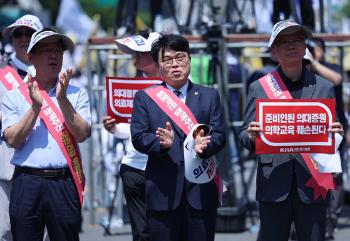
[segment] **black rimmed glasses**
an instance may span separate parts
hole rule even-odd
[[[162,63],[167,67],[171,67],[173,64],[174,59],[180,66],[184,66],[186,64],[188,55],[184,53],[179,53],[172,57],[167,56],[162,59]]]
[[[305,44],[305,40],[303,39],[296,39],[292,40],[287,40],[278,42],[275,44],[277,47],[286,48],[290,46],[299,47],[304,46]]]
[[[12,33],[13,38],[22,38],[20,37],[24,36],[28,38],[30,38],[35,31],[31,29],[27,28],[18,28],[20,29],[15,29]]]

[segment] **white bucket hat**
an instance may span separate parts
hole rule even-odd
[[[39,18],[33,15],[24,15],[6,28],[4,29],[2,33],[4,37],[9,35],[13,30],[19,27],[27,27],[32,29],[36,31],[39,31],[43,29],[43,26]]]
[[[289,19],[288,20],[284,20],[276,23],[273,27],[273,28],[268,45],[269,49],[273,44],[278,35],[287,35],[299,32],[303,34],[305,38],[306,39],[312,37],[312,33],[308,28],[293,21]]]
[[[27,53],[30,53],[34,46],[40,42],[43,43],[52,43],[61,40],[63,45],[63,50],[67,50],[72,51],[74,50],[74,44],[72,40],[66,36],[62,34],[60,34],[51,30],[46,30],[44,31],[40,31],[36,32],[32,35],[31,40],[29,46],[27,50]]]
[[[152,32],[147,39],[140,35],[132,36],[120,39],[116,39],[115,41],[118,48],[122,51],[128,54],[134,54],[137,52],[150,52],[151,50],[152,45],[154,41],[161,37],[161,35],[160,34],[156,32]]]

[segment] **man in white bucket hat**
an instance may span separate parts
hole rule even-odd
[[[29,45],[30,39],[33,33],[42,29],[43,26],[38,17],[31,15],[25,15],[20,18],[6,28],[2,32],[3,37],[11,37],[12,44],[15,51],[11,56],[9,60],[9,64],[16,69],[19,74],[20,74],[22,78],[25,76],[28,71],[28,66],[31,65],[28,59],[27,54],[27,49]]]
[[[29,77],[27,83],[5,94],[2,107],[3,111],[2,131],[5,141],[15,149],[11,162],[15,167],[14,179],[11,192],[10,207],[10,213],[11,227],[14,241],[42,240],[45,225],[51,241],[74,241],[79,240],[79,235],[81,214],[82,194],[84,187],[84,177],[82,169],[80,152],[77,143],[82,142],[91,135],[91,117],[87,92],[81,88],[68,84],[73,70],[69,69],[59,76],[62,66],[63,52],[74,48],[73,42],[66,36],[49,29],[44,29],[33,34],[27,51],[29,61],[35,66],[36,74]]]
[[[129,216],[132,229],[133,241],[149,241],[148,230],[146,219],[145,192],[145,172],[148,156],[136,151],[131,142],[130,131],[130,124],[126,123],[122,123],[116,124],[116,120],[107,115],[103,120],[104,127],[109,132],[115,135],[115,137],[122,139],[127,139],[126,155],[123,157],[120,168],[120,174],[122,179],[125,197]],[[153,42],[159,38],[160,34],[156,32],[151,32],[153,33],[133,36],[115,40],[119,50],[135,56],[135,65],[138,71],[145,77],[158,77],[159,75],[158,68],[154,62],[151,55],[151,49]]]
[[[298,241],[323,241],[325,237],[325,219],[330,190],[334,188],[333,178],[330,173],[323,173],[321,181],[309,155],[296,152],[284,154],[265,154],[257,155],[258,166],[257,171],[257,188],[256,197],[259,202],[260,219],[261,223],[260,240],[265,241],[276,240],[281,241],[288,241],[292,221],[295,225]],[[305,39],[312,36],[311,32],[305,27],[290,20],[284,20],[274,25],[268,46],[272,57],[278,61],[279,67],[274,71],[254,82],[249,87],[247,102],[243,125],[240,134],[241,143],[250,151],[255,152],[255,139],[258,134],[263,131],[256,119],[256,100],[266,98],[275,99],[279,98],[292,99],[334,98],[335,96],[332,84],[323,78],[307,70],[303,65],[303,59],[306,48]],[[327,132],[344,134],[343,126],[338,122],[332,122]]]
[[[31,15],[24,15],[6,28],[2,32],[3,37],[10,37],[14,50],[8,59],[0,64],[1,71],[6,75],[5,69],[14,69],[22,79],[26,76],[29,69],[33,68],[27,56],[27,48],[28,48],[31,36],[34,32],[42,29],[43,27],[38,17]],[[12,240],[10,225],[9,210],[9,203],[11,187],[11,182],[14,171],[14,166],[10,164],[10,160],[13,154],[13,149],[8,147],[5,142],[0,141],[0,216],[0,240],[5,241]],[[7,88],[4,82],[6,80],[1,77],[0,82],[0,106],[2,103],[3,97],[7,91],[9,91],[12,87]],[[0,111],[0,121],[2,116]]]

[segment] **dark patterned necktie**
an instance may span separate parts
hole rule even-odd
[[[174,90],[173,93],[178,97],[182,96],[181,95],[181,92],[178,90]]]

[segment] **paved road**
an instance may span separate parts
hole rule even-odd
[[[132,241],[132,237],[130,233],[130,226],[127,225],[117,229],[111,231],[118,233],[110,236],[105,236],[103,228],[99,224],[93,225],[88,224],[88,214],[86,211],[84,214],[84,220],[86,220],[83,225],[83,231],[80,236],[80,241]],[[217,233],[215,237],[215,241],[255,241],[257,236],[256,232],[250,232],[251,225],[248,219],[246,222],[247,229],[243,232],[239,233]],[[345,206],[341,215],[339,222],[338,228],[335,234],[335,241],[349,241],[350,233],[350,206]],[[105,210],[101,209],[97,212],[97,216],[100,217],[106,215]]]

